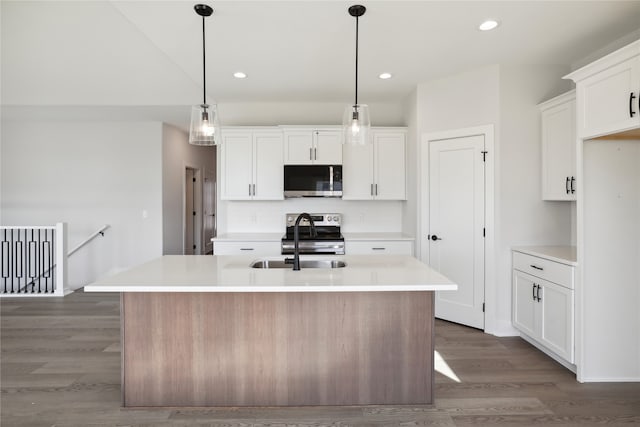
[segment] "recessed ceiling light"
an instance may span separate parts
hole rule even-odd
[[[379,76],[380,79],[390,79],[392,76],[392,74],[387,72],[383,72],[385,73],[381,73]]]
[[[485,21],[479,25],[478,29],[482,31],[487,31],[495,29],[499,24],[497,21],[493,20],[487,20]]]
[[[239,79],[243,79],[247,77],[247,74],[243,72],[235,72],[233,75],[234,77]]]

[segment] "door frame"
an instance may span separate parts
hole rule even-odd
[[[429,223],[429,160],[429,145],[431,141],[435,141],[473,136],[483,135],[485,140],[485,148],[487,152],[485,164],[485,227],[486,231],[484,243],[485,255],[484,265],[485,269],[484,279],[485,285],[485,333],[492,333],[496,331],[497,324],[496,317],[497,311],[495,261],[496,263],[495,242],[497,231],[495,224],[495,167],[497,156],[495,149],[494,125],[490,124],[480,126],[447,130],[443,131],[422,133],[419,148],[419,176],[418,189],[419,207],[417,228],[419,237],[417,243],[420,260],[428,265],[430,251],[427,238]]]
[[[187,225],[186,206],[186,173],[187,169],[192,169],[196,180],[193,197],[196,214],[196,219],[194,229],[194,244],[197,246],[193,253],[197,255],[203,254],[203,214],[202,191],[202,171],[200,167],[185,163],[183,164],[182,183],[182,253],[185,253]]]

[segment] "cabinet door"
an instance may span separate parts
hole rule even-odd
[[[406,200],[405,146],[405,133],[387,133],[375,134],[373,136],[375,150],[374,159],[374,198],[381,200]]]
[[[640,127],[640,106],[638,102],[640,87],[640,57],[634,57],[598,73],[579,82],[577,86],[578,98],[582,101],[578,108],[579,136],[583,138],[605,135]],[[630,104],[630,96],[633,92],[635,98]]]
[[[222,183],[221,194],[221,198],[225,200],[247,200],[251,199],[252,186],[253,182],[253,169],[252,148],[253,144],[251,132],[240,132],[223,135],[223,143],[221,147],[222,156],[221,161],[221,177]]]
[[[576,139],[575,134],[575,99],[548,109],[542,112],[542,196],[543,200],[576,200],[575,195],[575,176]]]
[[[301,130],[297,131],[284,131],[285,164],[313,164],[313,141],[314,135],[312,130]]]
[[[535,288],[534,277],[521,272],[517,270],[513,270],[513,300],[512,307],[513,325],[518,329],[527,335],[533,338],[538,338],[539,334],[538,320],[536,294],[537,289]]]
[[[573,318],[574,294],[572,290],[566,288],[550,282],[539,280],[538,283],[541,287],[540,294],[541,301],[538,302],[541,311],[540,318],[540,342],[561,357],[572,363],[574,362],[574,323]]]
[[[346,200],[371,200],[373,197],[373,155],[374,149],[372,144],[365,145],[343,145],[343,194],[342,198]]]
[[[281,133],[254,133],[253,137],[254,185],[254,200],[283,200],[283,138]]]
[[[314,154],[313,158],[315,164],[341,165],[343,161],[342,154],[342,148],[341,133],[340,131],[326,130],[317,130],[314,134],[315,141]]]

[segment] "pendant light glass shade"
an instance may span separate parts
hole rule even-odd
[[[368,105],[364,104],[358,104],[354,105],[348,105],[345,110],[343,117],[343,143],[355,145],[364,145],[370,143],[370,133],[371,125]]]
[[[220,140],[220,127],[218,117],[217,105],[200,104],[192,107],[190,128],[189,135],[189,143],[194,145],[207,146],[216,145]]]
[[[212,146],[217,144],[221,141],[219,120],[217,106],[216,104],[209,105],[206,101],[206,82],[205,19],[213,13],[212,7],[204,4],[198,4],[193,7],[197,14],[202,17],[202,44],[203,66],[203,104],[192,106],[189,134],[189,143],[193,145],[206,146]]]
[[[361,5],[354,5],[348,8],[349,15],[356,18],[355,61],[355,99],[354,103],[347,106],[344,113],[342,125],[343,127],[343,136],[342,140],[343,144],[362,145],[370,143],[370,130],[371,126],[368,105],[358,103],[358,71],[359,21],[359,17],[363,16],[366,11],[365,7]]]

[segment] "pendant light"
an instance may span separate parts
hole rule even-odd
[[[206,99],[206,67],[205,44],[205,18],[209,16],[213,13],[213,9],[209,6],[204,4],[197,4],[194,7],[196,13],[202,17],[202,28],[203,82],[203,103],[192,107],[189,137],[189,143],[194,145],[207,146],[212,146],[220,143],[220,129],[218,117],[217,104],[208,105]]]
[[[356,44],[355,67],[355,103],[346,107],[343,117],[343,143],[347,144],[362,145],[370,143],[370,121],[368,105],[358,103],[358,19],[365,13],[366,8],[361,5],[354,5],[348,8],[349,14],[356,18]]]

